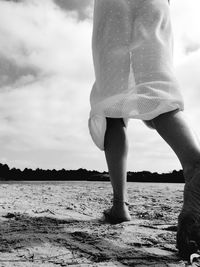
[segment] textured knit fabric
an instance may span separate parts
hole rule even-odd
[[[183,100],[174,74],[172,57],[173,41],[168,0],[96,0],[94,7],[93,30],[92,46],[95,75],[95,82],[92,89],[90,97],[91,109],[89,121],[89,129],[93,140],[100,149],[104,151],[104,139],[106,128],[106,117],[115,118],[123,118],[126,125],[129,118],[140,119],[145,121],[147,125],[151,127],[151,120],[159,115],[176,109],[183,110]]]

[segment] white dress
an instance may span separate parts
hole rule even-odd
[[[89,121],[89,127],[90,133],[95,144],[102,150],[104,150],[104,139],[106,128],[106,117],[115,118],[123,118],[126,125],[129,118],[140,119],[145,121],[147,125],[151,127],[151,120],[161,114],[167,112],[178,109],[182,111],[184,107],[182,97],[180,93],[178,84],[174,75],[172,54],[173,46],[173,40],[168,0],[96,0],[94,7],[93,30],[92,44],[95,75],[95,82],[92,89],[90,97],[91,109]]]

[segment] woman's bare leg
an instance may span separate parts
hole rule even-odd
[[[182,166],[186,184],[184,190],[183,208],[179,216],[178,230],[177,237],[177,246],[182,257],[188,258],[190,254],[196,251],[200,246],[200,145],[198,139],[185,118],[183,112],[179,111],[174,111],[167,113],[163,114],[152,120],[155,128],[161,136],[170,146],[174,151],[178,157],[180,161]]]
[[[107,118],[107,128],[105,136],[105,140],[104,144],[105,148],[105,154],[109,171],[110,178],[113,189],[113,206],[110,211],[115,218],[116,216],[116,223],[118,217],[122,221],[130,220],[130,216],[125,202],[127,201],[126,183],[127,175],[127,171],[126,167],[127,163],[128,143],[127,139],[126,128],[122,119]]]
[[[153,123],[155,128],[161,136],[170,146],[174,151],[178,157],[183,168],[184,174],[186,181],[192,177],[195,168],[200,166],[200,144],[198,139],[196,135],[191,128],[184,115],[182,111],[173,111],[161,115],[154,119],[153,118]]]

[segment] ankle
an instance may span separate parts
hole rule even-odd
[[[125,210],[123,211],[128,210],[128,202],[124,201],[113,200],[113,208],[118,210],[118,211],[122,210],[120,211]]]
[[[123,197],[119,196],[121,197],[117,196],[114,195],[113,198],[113,203],[128,203],[128,202],[127,198],[128,200],[127,196],[121,196]]]

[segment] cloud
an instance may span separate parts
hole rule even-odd
[[[200,65],[200,33],[197,26],[200,22],[199,11],[200,7],[200,3],[198,0],[182,1],[171,1],[171,15],[173,24],[174,40],[174,46],[175,72],[180,85],[180,89],[183,95],[185,103],[185,113],[188,118],[188,120],[196,131],[200,133],[199,118],[200,115],[199,110],[199,100],[200,77],[199,73]]]
[[[82,20],[81,24],[72,13],[69,17],[62,10],[57,8],[53,1],[23,1],[18,3],[8,2],[0,2],[0,33],[1,37],[0,50],[0,123],[0,143],[3,150],[11,153],[20,151],[24,152],[38,150],[58,150],[73,151],[77,153],[81,153],[85,146],[90,140],[87,127],[87,121],[89,113],[89,95],[93,78],[92,59],[90,47],[91,33],[91,22]],[[26,162],[21,159],[20,162]]]
[[[0,57],[0,74],[1,72],[0,79],[0,87],[2,88],[6,86],[8,86],[12,84],[18,87],[21,85],[19,84],[23,84],[34,81],[34,80],[40,76],[40,71],[38,68],[29,66],[20,66],[14,61],[10,59],[5,57],[1,54]]]
[[[195,52],[199,48],[200,44],[200,33],[197,29],[197,25],[199,25],[199,15],[200,3],[198,0],[182,1],[171,1],[171,14],[173,27],[174,37],[174,52],[175,64],[181,64],[182,60],[186,57],[188,53]]]
[[[52,0],[45,0],[47,3],[47,1],[50,2],[54,1],[55,4],[61,8],[61,9],[66,11],[67,12],[72,12],[76,14],[77,14],[77,18],[80,20],[90,19],[92,18],[93,0]],[[42,2],[39,0],[4,0],[5,2],[20,3],[27,3],[31,1],[33,4],[33,2],[37,4],[37,3]]]
[[[73,11],[78,13],[78,16],[79,20],[83,20],[86,19],[91,18],[92,14],[92,10],[93,0],[66,0],[55,0],[55,3],[61,7],[61,8],[66,10],[67,11]]]
[[[66,17],[64,13],[61,10],[55,9],[55,5],[50,1],[29,1],[27,4],[21,3],[17,4],[2,2],[1,5],[0,29],[1,33],[1,39],[0,54],[12,61],[20,67],[25,67],[40,68],[43,73],[64,73],[70,76],[76,75],[83,66],[87,73],[87,68],[91,62],[90,47],[91,30],[89,22],[85,21],[79,24],[74,17]],[[12,15],[12,20],[9,19]]]
[[[185,54],[189,54],[197,51],[200,49],[200,43],[188,43],[188,45],[185,45]]]

